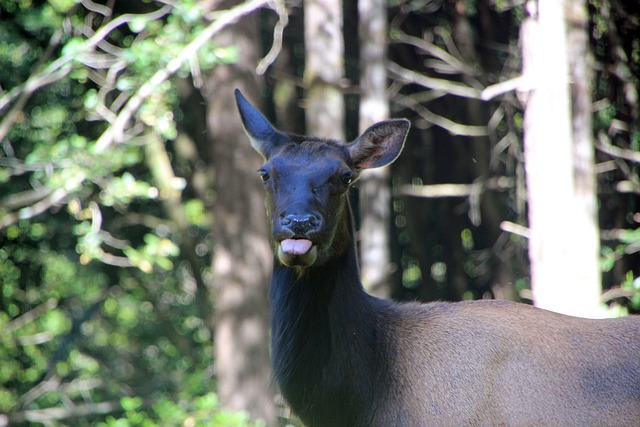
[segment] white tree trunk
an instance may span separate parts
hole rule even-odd
[[[314,136],[324,137],[344,140],[344,101],[342,92],[340,88],[344,73],[344,47],[342,31],[343,25],[343,9],[341,0],[304,0],[305,46],[305,66],[304,81],[307,89],[306,100],[306,115],[307,133]]]
[[[601,281],[602,275],[600,267],[600,232],[598,218],[597,189],[595,165],[595,151],[592,124],[592,101],[591,97],[592,83],[591,67],[592,59],[589,49],[589,19],[586,0],[573,0],[566,2],[566,8],[568,27],[568,46],[572,104],[572,123],[574,158],[574,195],[575,209],[579,214],[575,216],[575,225],[578,230],[577,239],[574,245],[574,256],[581,261],[575,279],[585,287],[585,298],[589,298],[590,310],[594,310],[592,317],[596,317],[600,312]]]
[[[527,100],[524,121],[524,138],[526,177],[529,207],[529,221],[530,231],[529,250],[533,296],[535,306],[567,314],[589,317],[600,317],[600,286],[599,275],[584,274],[598,267],[597,257],[593,257],[593,210],[585,211],[584,206],[578,203],[574,174],[575,165],[569,77],[568,57],[564,2],[557,0],[539,0],[535,11],[536,2],[530,0],[527,5],[531,16],[523,25],[522,32],[523,58],[523,71],[531,87]]]
[[[390,222],[390,208],[391,194],[389,169],[387,167],[364,171],[360,184],[360,209],[361,213],[360,246],[362,278],[364,286],[370,293],[384,297],[390,296],[390,289],[387,281],[391,263],[389,246]],[[386,92],[387,86],[386,59],[387,47],[387,2],[383,0],[358,1],[360,54],[360,99],[359,126],[361,132],[376,122],[387,119],[389,115],[388,101]]]

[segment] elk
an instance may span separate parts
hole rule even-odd
[[[386,120],[369,127],[352,144],[280,132],[236,89],[236,98],[242,122],[253,147],[260,153],[266,162],[258,171],[265,188],[274,259],[270,290],[273,366],[275,379],[292,410],[309,427],[471,426],[605,426],[640,426],[640,317],[599,320],[575,318],[512,302],[489,300],[448,303],[397,303],[367,295],[360,281],[353,221],[347,193],[363,169],[381,167],[394,161],[401,151],[410,125],[407,120]]]

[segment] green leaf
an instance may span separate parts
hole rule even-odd
[[[58,12],[64,14],[68,13],[74,5],[80,1],[72,0],[48,0],[52,7]]]
[[[128,397],[124,396],[126,397],[121,398],[120,403],[122,407],[125,411],[132,411],[136,410],[141,407],[143,402],[141,398],[139,397]]]
[[[79,37],[75,37],[70,39],[63,48],[62,51],[63,56],[75,56],[83,50],[85,40]]]
[[[135,33],[139,33],[145,30],[148,20],[148,19],[141,17],[137,17],[128,23],[128,25],[130,30]]]

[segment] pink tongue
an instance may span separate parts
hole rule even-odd
[[[281,247],[283,252],[288,254],[301,255],[307,253],[311,247],[313,243],[309,240],[303,239],[286,239],[281,242]]]

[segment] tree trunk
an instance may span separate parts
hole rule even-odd
[[[596,175],[595,166],[595,152],[592,123],[592,102],[591,95],[593,79],[591,73],[593,59],[589,50],[589,18],[586,0],[566,1],[566,8],[568,28],[568,50],[571,86],[573,146],[574,162],[574,186],[575,208],[580,214],[575,216],[575,225],[578,230],[574,247],[574,256],[581,260],[575,279],[585,287],[585,297],[594,311],[593,316],[597,316],[601,309],[599,303],[602,287],[601,283],[602,275],[600,268],[600,249]]]
[[[214,233],[215,243],[212,267],[214,280],[215,334],[215,352],[219,399],[223,408],[236,411],[241,410],[248,412],[252,419],[263,419],[270,425],[276,424],[268,346],[268,309],[267,290],[272,260],[272,252],[266,239],[268,232],[264,209],[264,193],[255,172],[260,164],[260,159],[251,147],[243,130],[235,104],[233,89],[240,88],[253,102],[260,101],[255,67],[259,59],[259,21],[256,13],[244,18],[236,25],[230,27],[212,42],[219,46],[236,45],[241,53],[236,64],[216,66],[206,77],[202,92],[208,108],[207,126],[213,145],[211,162],[215,170],[214,188],[216,200],[214,210]]]
[[[306,111],[307,133],[314,136],[332,138],[340,140],[345,140],[344,125],[344,102],[342,92],[340,88],[344,73],[344,45],[342,32],[343,22],[342,0],[304,0],[305,46],[305,65],[304,80],[307,90],[306,101]]]
[[[364,286],[370,293],[384,297],[389,297],[391,293],[388,277],[390,271],[391,261],[389,241],[391,212],[390,211],[391,196],[389,167],[363,171],[359,189],[361,219],[360,234],[360,247],[362,278]],[[360,93],[359,124],[360,132],[379,121],[387,119],[389,115],[387,88],[386,58],[387,50],[387,2],[383,0],[358,1],[360,54]]]
[[[586,260],[577,246],[584,244],[582,234],[593,232],[582,228],[592,220],[593,212],[583,212],[576,202],[574,175],[575,164],[569,83],[569,69],[564,2],[555,0],[538,0],[527,2],[529,17],[522,26],[523,71],[532,87],[527,98],[524,122],[524,145],[530,234],[529,247],[532,288],[535,306],[567,314],[591,317],[599,316],[599,280],[583,276],[580,272],[593,266],[586,264],[597,262],[591,255]]]

